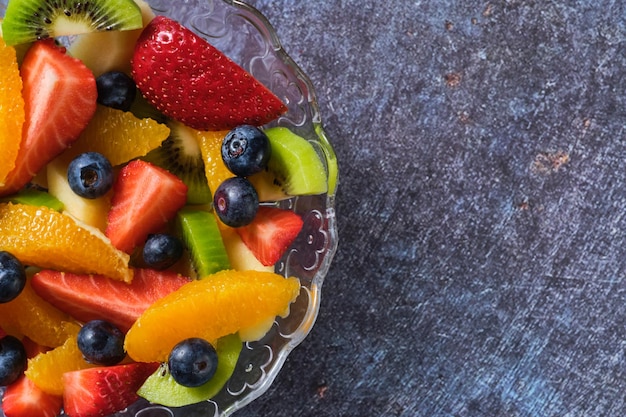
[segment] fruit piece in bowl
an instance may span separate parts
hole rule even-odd
[[[197,35],[174,20],[164,16],[158,16],[147,25],[137,42],[132,61],[132,75],[140,91],[155,107],[166,115],[198,130],[220,130],[229,129],[244,124],[265,125],[280,116],[286,109],[285,105],[270,91],[239,66],[228,59],[218,50]],[[206,65],[198,66],[203,61]]]
[[[95,112],[97,94],[95,80],[91,71],[78,60],[67,55],[63,48],[56,46],[52,39],[35,42],[28,50],[20,67],[20,73],[22,80],[25,118],[17,154],[13,164],[14,168],[7,174],[0,189],[0,196],[16,192],[26,185],[50,160],[58,155],[74,141],[85,127]]]
[[[91,87],[101,75],[115,81],[102,62],[90,60],[86,51],[112,48],[128,59],[116,68],[137,84],[127,107],[108,110],[102,96],[116,96],[113,92],[98,90],[95,98],[79,85],[65,88],[68,97],[88,116],[53,147],[44,141],[27,149],[37,155],[37,165],[29,163],[27,173],[1,190],[0,237],[10,237],[7,248],[26,266],[27,278],[24,289],[14,300],[0,304],[0,327],[24,344],[31,339],[38,340],[43,349],[30,359],[24,377],[40,394],[63,399],[66,415],[132,415],[152,407],[149,403],[167,405],[175,416],[188,404],[199,413],[214,407],[216,415],[227,415],[263,393],[277,373],[290,350],[306,336],[317,314],[320,288],[336,246],[333,205],[335,160],[315,115],[303,123],[293,123],[294,102],[301,113],[303,100],[294,100],[260,73],[253,74],[250,57],[237,63],[205,39],[214,39],[185,16],[156,17],[138,1],[137,8],[144,28],[85,33],[85,26],[61,32],[64,38],[24,40],[26,56],[45,46],[55,53],[37,73],[41,77],[43,99],[50,100],[54,86],[67,82],[71,74],[46,77],[49,67],[78,67]],[[270,154],[254,171],[230,171],[220,153],[227,135],[242,125],[252,125],[269,138]],[[93,320],[114,320],[124,336],[125,355],[119,364],[93,362],[93,348],[80,350],[79,329]],[[218,216],[217,204],[238,204],[236,198],[227,201],[213,198],[222,183],[237,177],[259,190],[260,200],[245,225],[227,225]],[[93,151],[108,159],[115,184],[127,183],[92,195],[74,192],[98,182],[99,169],[85,170],[90,174],[69,179],[63,174],[71,161]],[[156,267],[143,252],[149,239],[157,234],[176,237],[184,249],[168,266]],[[221,15],[244,16],[265,26],[254,9],[218,2],[194,6],[195,17],[210,20]],[[106,393],[112,400],[108,409],[95,397],[86,402],[84,396],[103,378],[117,378],[128,390]],[[200,338],[213,355],[199,354],[180,363],[169,358],[177,345]],[[274,60],[305,90],[310,88],[300,71],[278,50]],[[181,363],[212,370],[202,375],[179,375]],[[23,70],[28,61],[17,60],[17,48],[7,46],[13,68]],[[48,112],[48,129],[64,124],[62,112]],[[47,236],[82,236],[80,245],[70,239],[42,239],[33,230],[44,231]],[[27,125],[34,117],[25,110],[24,121],[0,110],[0,117]],[[150,77],[145,58],[168,78]],[[136,133],[111,145],[103,138],[118,137],[121,131]],[[2,410],[19,409],[10,405],[18,396],[5,396]],[[173,39],[183,40],[174,56],[167,47]],[[212,72],[215,63],[224,63],[227,75]],[[193,90],[199,88],[217,95],[199,97]],[[197,193],[189,183],[203,182]],[[17,82],[24,81],[21,73],[12,72]],[[316,105],[310,102],[307,112],[316,113]],[[17,391],[19,386],[10,384],[6,392]],[[45,205],[33,192],[47,197]],[[161,15],[163,4],[154,5]],[[182,64],[171,66],[172,57]],[[15,167],[23,163],[15,157]]]
[[[142,19],[140,7],[133,0],[111,0],[96,2],[72,1],[66,1],[62,4],[28,0],[12,0],[7,4],[2,25],[4,41],[9,45],[23,44],[49,38],[104,31],[138,29],[142,27]]]

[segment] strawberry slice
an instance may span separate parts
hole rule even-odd
[[[56,46],[53,40],[35,42],[27,52],[21,67],[21,74],[23,81],[23,94],[25,105],[25,120],[21,142],[14,169],[9,173],[4,185],[0,190],[0,195],[10,194],[20,189],[34,177],[41,168],[75,141],[86,126],[96,110],[97,90],[93,73],[80,61],[67,55],[64,48]]]
[[[132,363],[128,364],[105,367],[97,367],[76,371],[68,372],[63,375],[64,389],[63,400],[65,413],[71,417],[96,417],[105,416],[126,408],[139,398],[136,392],[144,382],[158,367],[159,363]]]
[[[273,120],[286,111],[286,106],[268,89],[251,75],[202,38],[172,19],[162,16],[157,16],[146,26],[137,43],[132,61],[132,75],[138,87],[145,97],[158,109],[165,114],[193,128],[200,130],[227,130],[242,124],[263,125]]]
[[[45,392],[39,388],[29,379],[24,375],[12,384],[7,387],[2,402],[2,410],[6,417],[54,417],[60,414],[63,400],[61,396],[56,396]]]
[[[143,243],[149,234],[157,231],[170,220],[174,217],[178,210],[186,204],[187,186],[178,177],[166,170],[141,160],[134,160],[122,168],[113,186],[113,196],[111,200],[111,208],[108,214],[108,223],[105,233],[109,238],[114,246],[127,253],[131,253],[136,246]]]
[[[298,235],[303,226],[303,220],[299,215],[291,211],[267,206],[260,206],[254,220],[249,224],[235,229],[246,246],[252,251],[255,256],[263,265],[268,266],[275,264],[281,257]]]
[[[148,269],[135,269],[133,281],[129,284],[99,275],[81,275],[49,270],[43,270],[34,275],[31,281],[31,286],[38,295],[62,311],[69,314],[77,320],[85,322],[96,319],[106,320],[114,324],[125,333],[142,313],[155,301],[176,290],[191,280],[172,271],[159,271]]]

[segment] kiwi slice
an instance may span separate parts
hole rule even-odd
[[[16,204],[25,204],[33,206],[44,206],[60,212],[64,209],[64,204],[54,196],[45,191],[32,188],[26,188],[14,194],[0,199],[0,202],[10,202]]]
[[[136,43],[145,26],[156,16],[147,2],[143,0],[133,0],[141,10],[142,14],[143,27],[139,29],[119,31],[103,31],[83,34],[75,38],[68,47],[68,54],[79,59],[93,72],[95,77],[97,77],[106,72],[113,71],[121,71],[131,74],[131,61]]]
[[[133,0],[9,0],[2,26],[3,37],[7,45],[15,45],[53,37],[75,35],[103,31],[138,29],[142,27],[142,17],[141,10]]]
[[[183,241],[189,252],[190,252],[192,264],[199,278],[205,277],[221,270],[230,269],[230,263],[220,232],[215,215],[211,212],[202,209],[187,207],[180,210],[177,214],[177,220],[180,228]]]
[[[200,148],[194,134],[190,131],[188,127],[179,122],[171,121],[167,124],[170,128],[170,136],[164,141],[160,147],[153,150],[143,157],[143,159],[167,170],[177,176],[188,186],[187,203],[191,205],[198,205],[207,204],[212,201],[212,197],[206,177],[204,165]]]
[[[181,407],[210,399],[219,393],[233,373],[243,345],[237,333],[218,339],[216,346],[218,361],[216,372],[208,382],[198,387],[186,387],[179,384],[175,381],[169,372],[166,363],[162,364],[144,383],[137,392],[139,396],[153,403],[169,407]]]
[[[323,194],[328,191],[328,179],[326,171],[318,153],[310,142],[284,127],[276,127],[265,130],[270,142],[272,150],[270,159],[265,170],[257,174],[252,175],[249,179],[256,188],[260,201],[274,201],[283,199],[291,196]]]

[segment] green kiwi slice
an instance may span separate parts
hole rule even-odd
[[[260,173],[252,175],[249,179],[256,188],[260,201],[275,201],[293,196],[322,194],[328,191],[328,178],[326,170],[318,153],[310,142],[285,127],[276,127],[265,130],[272,148],[271,156],[266,169]]]
[[[183,241],[191,256],[191,261],[198,277],[201,279],[218,271],[230,268],[230,262],[223,242],[221,236],[215,215],[211,212],[197,208],[185,207],[177,212],[177,219],[180,229]]]
[[[0,199],[0,202],[9,202],[17,204],[25,204],[35,206],[44,206],[60,212],[64,209],[64,204],[57,198],[45,191],[32,188],[26,188],[12,195]]]
[[[169,407],[181,407],[207,400],[217,395],[233,374],[243,345],[241,340],[237,334],[233,334],[218,339],[216,348],[218,363],[215,375],[206,383],[198,387],[186,387],[179,384],[175,381],[169,372],[166,363],[162,364],[144,383],[137,392],[139,396],[153,403]]]
[[[142,16],[140,8],[131,0],[9,0],[2,26],[3,37],[6,44],[15,45],[53,37],[74,35],[102,31],[138,29],[142,27]]]
[[[198,205],[207,204],[212,201],[212,195],[206,177],[204,165],[200,148],[196,139],[186,126],[177,122],[172,121],[167,124],[170,128],[170,136],[164,141],[160,147],[151,151],[142,158],[169,171],[180,178],[188,187],[187,203],[191,205]]]

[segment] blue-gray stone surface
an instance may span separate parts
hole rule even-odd
[[[314,81],[325,127],[338,155],[341,182],[337,200],[340,247],[323,288],[321,311],[312,333],[291,355],[269,391],[237,414],[250,417],[477,416],[622,416],[626,414],[626,80],[626,3],[618,0],[416,0],[412,1],[342,0],[330,1],[250,0],[275,26],[286,50]]]

